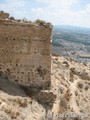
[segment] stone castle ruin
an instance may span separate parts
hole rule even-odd
[[[33,87],[42,88],[46,89],[50,85],[51,73],[51,40],[52,28],[51,24],[38,20],[35,22],[26,21],[22,20],[15,20],[10,18],[8,13],[4,13],[2,10],[0,13],[0,75],[3,74],[10,80],[15,81],[23,85],[27,85]]]

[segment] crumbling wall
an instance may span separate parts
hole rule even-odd
[[[0,19],[5,19],[9,18],[9,14],[2,11],[0,11]]]
[[[12,20],[0,20],[0,73],[1,73],[5,74],[8,78],[9,79],[21,83],[19,84],[27,85],[32,87],[48,88],[49,84],[50,86],[51,72],[51,41],[52,27],[50,24],[46,23],[40,24],[39,22],[33,23],[16,21]]]

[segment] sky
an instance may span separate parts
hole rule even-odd
[[[44,21],[50,22],[54,25],[71,25],[85,27],[89,27],[90,29],[90,0],[0,0],[0,10],[3,11],[10,13],[10,15],[16,18],[17,19],[21,19],[25,18],[29,20],[35,21],[37,19],[46,20]]]

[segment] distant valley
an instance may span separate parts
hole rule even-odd
[[[65,57],[69,57],[78,61],[89,62],[90,62],[90,29],[88,28],[77,27],[71,26],[54,26],[53,33],[53,42],[52,40],[53,45],[52,50],[53,54],[58,55],[63,55]]]

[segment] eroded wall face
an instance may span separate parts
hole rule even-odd
[[[6,75],[9,79],[21,83],[19,84],[27,85],[33,87],[38,87],[45,88],[45,89],[50,85],[51,73],[51,55],[50,57],[51,49],[51,35],[52,29],[51,27],[39,26],[32,25],[26,24],[18,24],[10,22],[6,22],[2,21],[4,22],[0,22],[0,72]]]
[[[5,19],[9,18],[9,14],[8,13],[0,12],[0,19]]]

